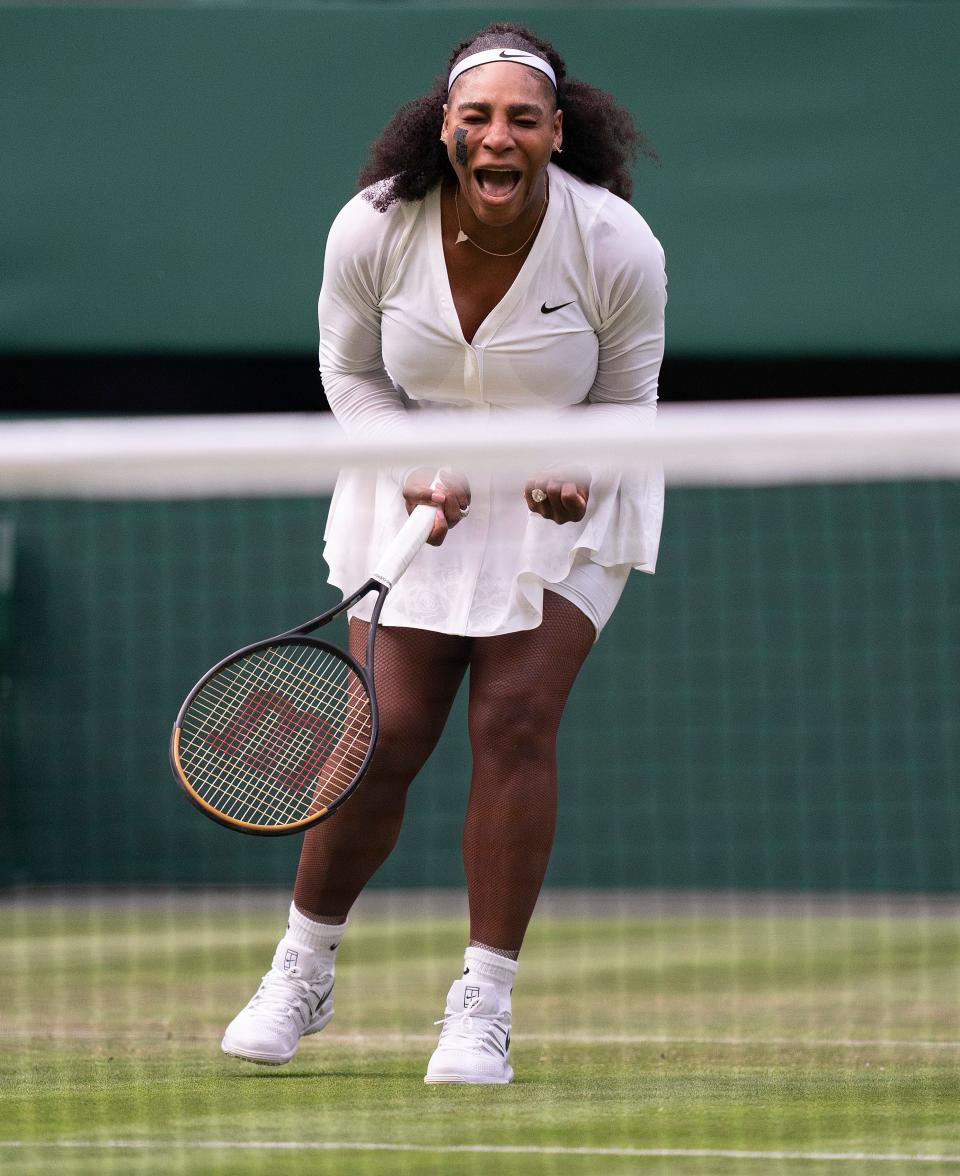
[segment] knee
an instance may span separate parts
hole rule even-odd
[[[393,709],[380,714],[373,768],[394,778],[404,778],[408,784],[426,761],[435,746],[440,733],[434,724],[424,720],[424,716],[409,712],[402,714]]]
[[[499,689],[495,696],[472,699],[469,714],[469,732],[474,754],[499,756],[512,762],[538,761],[554,753],[561,707],[543,691],[516,688]]]

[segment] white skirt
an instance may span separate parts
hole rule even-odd
[[[624,589],[631,569],[630,565],[616,565],[608,568],[595,563],[586,557],[578,557],[568,576],[558,583],[545,582],[541,584],[540,615],[542,620],[542,592],[546,590],[554,592],[571,602],[590,619],[595,627],[595,641],[612,614]],[[347,611],[347,615],[366,621],[371,619],[374,598],[368,595]],[[534,626],[518,626],[516,631]],[[409,627],[427,627],[410,625]]]
[[[584,520],[560,526],[528,511],[523,495],[523,483],[471,476],[470,515],[451,530],[441,547],[425,547],[388,596],[380,622],[466,636],[490,636],[536,628],[542,621],[543,590],[552,590],[570,600],[590,618],[599,634],[619,599],[631,567],[651,574],[655,568],[663,509],[663,472],[655,469],[593,482]],[[406,507],[396,481],[388,472],[344,470],[337,483],[327,522],[324,554],[330,569],[330,583],[349,594],[370,577],[377,558],[407,519]],[[373,602],[367,596],[349,614],[369,621]]]

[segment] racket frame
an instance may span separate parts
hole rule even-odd
[[[352,594],[319,616],[295,628],[270,638],[258,641],[235,651],[210,668],[189,692],[177,715],[170,740],[169,755],[171,771],[192,805],[211,820],[229,829],[256,836],[282,836],[304,831],[330,817],[350,797],[365,775],[375,750],[379,727],[379,716],[372,671],[375,639],[379,617],[390,586],[373,577]],[[232,664],[260,650],[287,644],[305,645],[331,653],[343,660],[361,681],[369,699],[371,729],[366,753],[349,786],[330,804],[300,820],[281,825],[263,825],[228,817],[202,799],[190,783],[180,763],[179,746],[183,722],[187,712],[202,689],[217,675]],[[356,603],[371,591],[378,593],[371,617],[366,650],[366,666],[362,665],[349,651],[309,635]]]

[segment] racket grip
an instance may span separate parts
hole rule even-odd
[[[437,507],[428,505],[418,505],[411,513],[403,527],[377,561],[372,577],[390,589],[404,573],[431,533],[436,515]]]

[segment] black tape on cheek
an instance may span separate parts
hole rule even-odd
[[[455,135],[456,147],[455,151],[456,161],[461,165],[467,164],[467,154],[466,141],[467,132],[465,128],[460,127],[455,130]]]

